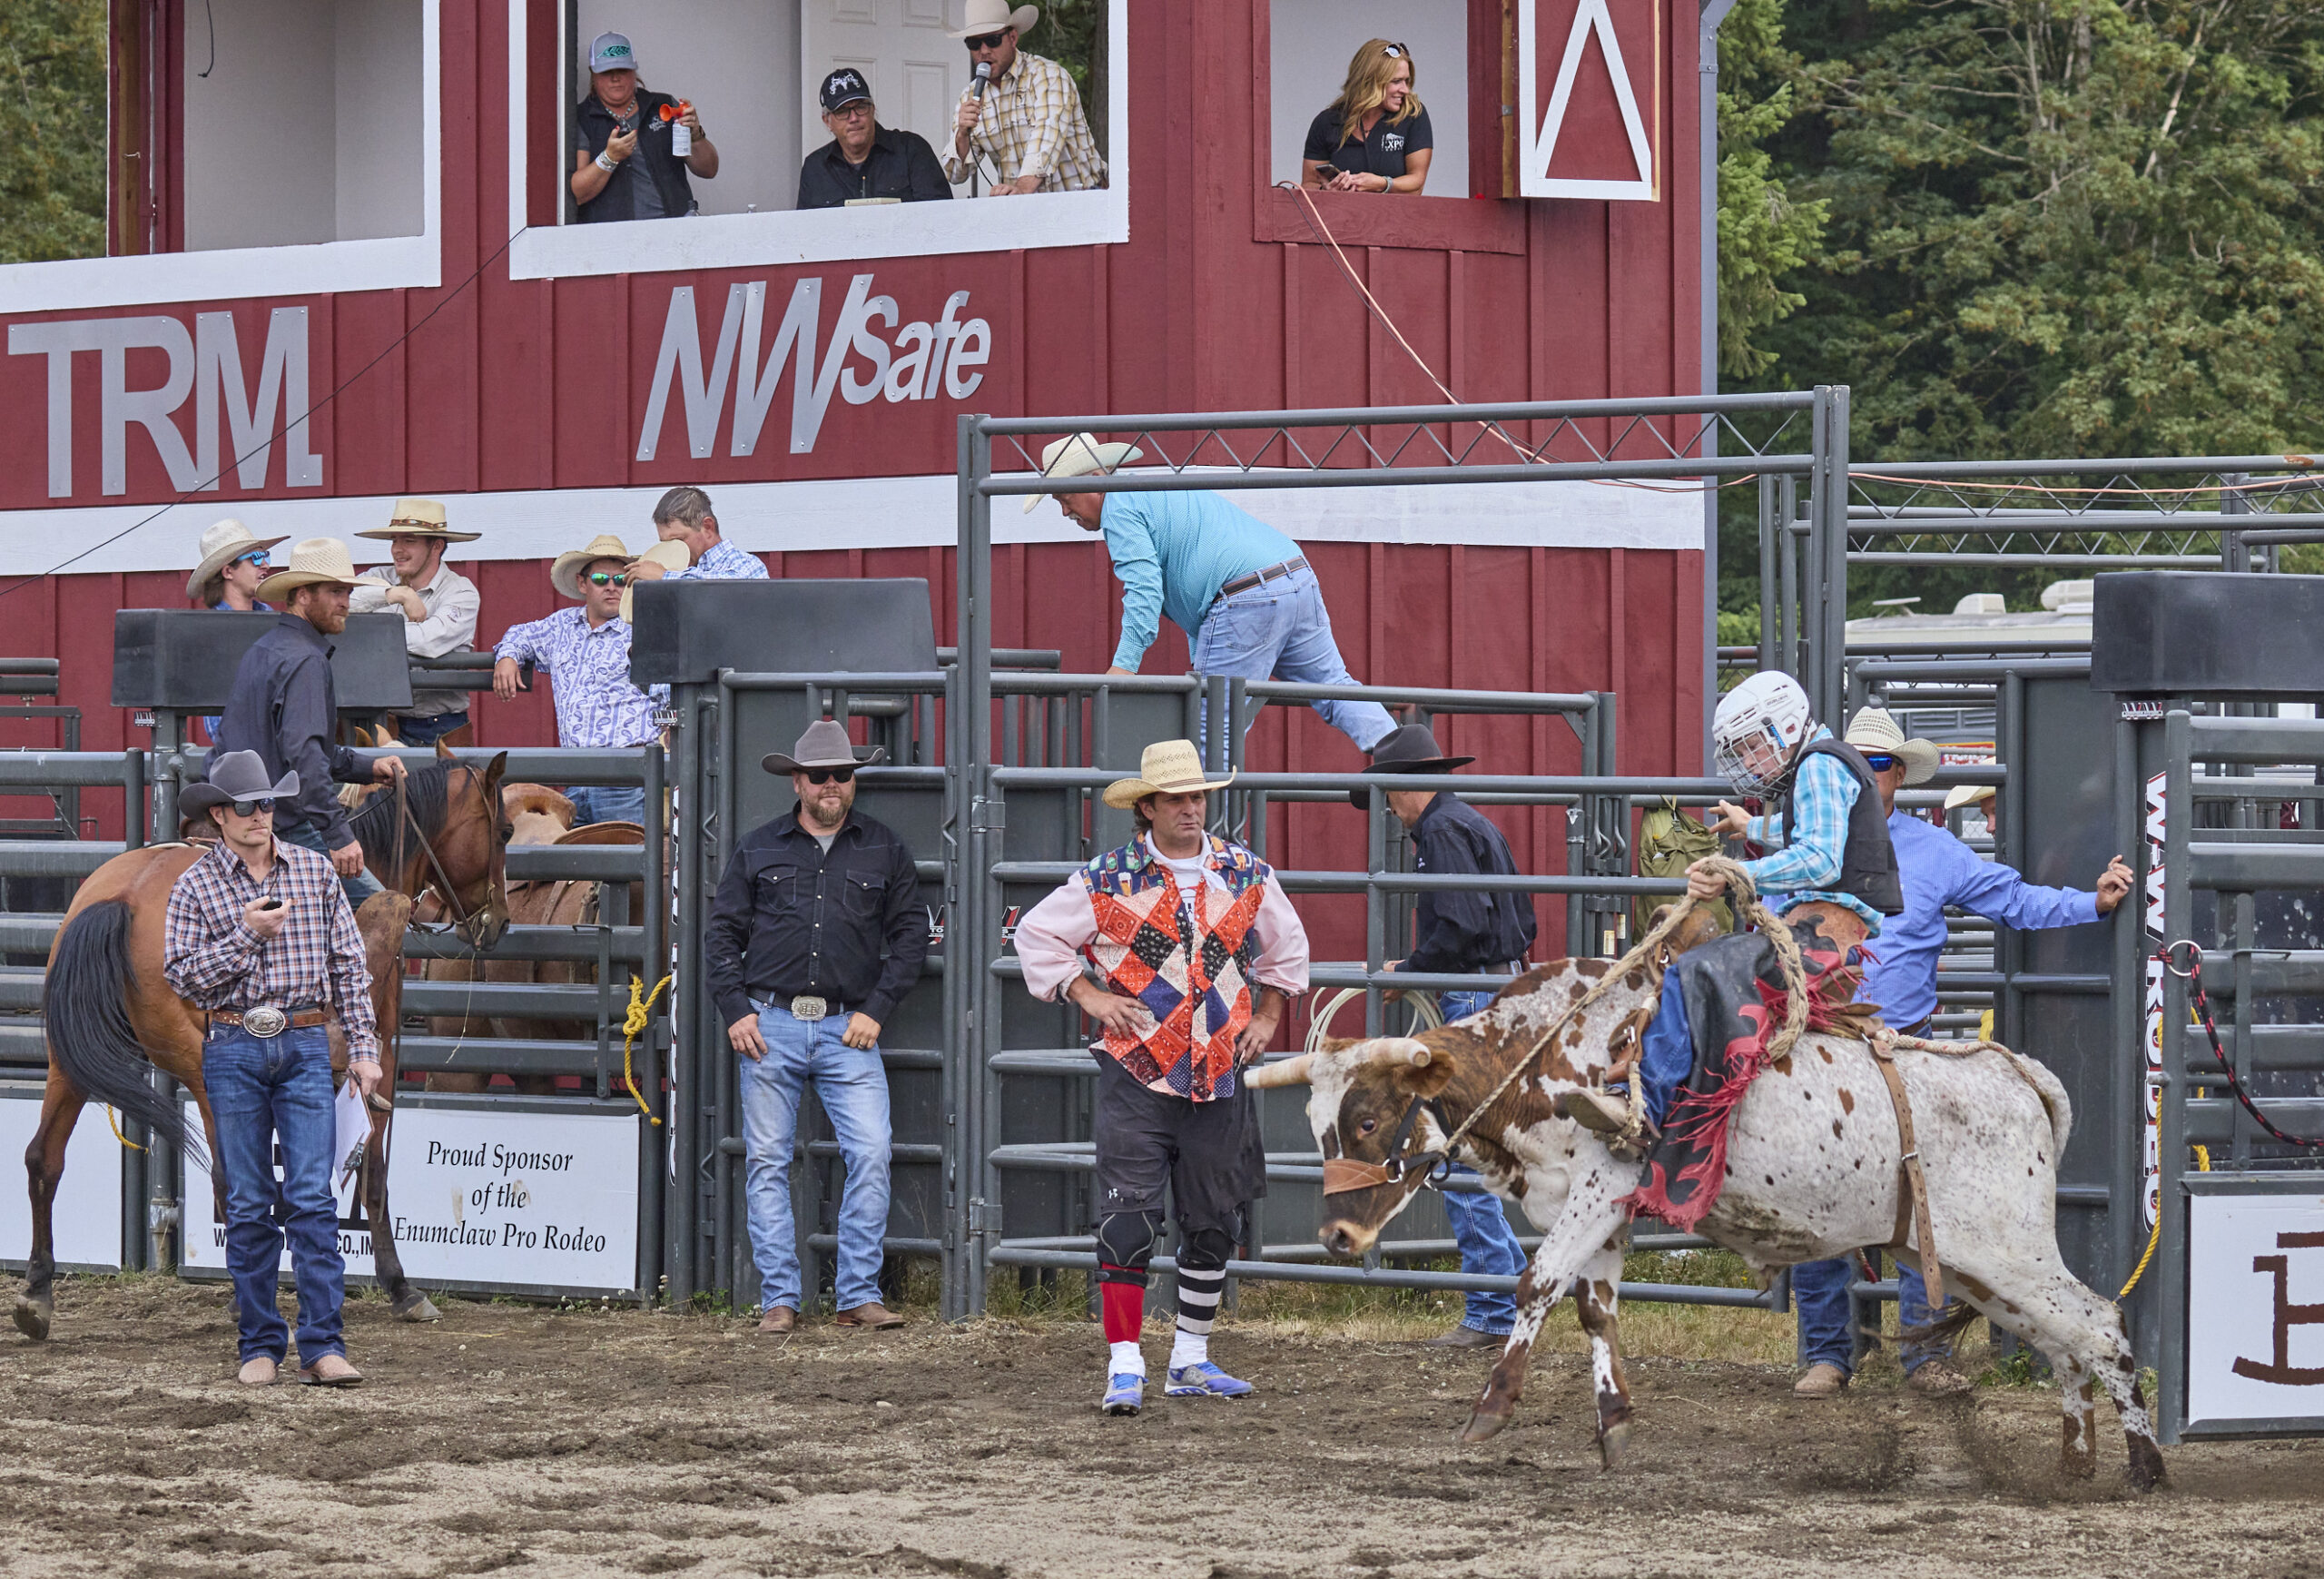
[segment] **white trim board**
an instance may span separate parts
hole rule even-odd
[[[1665,492],[1571,481],[1432,487],[1224,490],[1225,497],[1300,541],[1690,550],[1701,545],[1701,496],[1692,489]],[[709,485],[725,538],[753,553],[951,546],[957,538],[957,478],[942,475]],[[347,540],[359,563],[385,563],[386,548],[351,536],[386,524],[394,496],[198,501],[176,507],[70,567],[65,575],[190,569],[202,528],[230,514],[261,536],[336,536]],[[484,533],[480,542],[452,546],[450,560],[537,560],[574,548],[599,531],[613,531],[635,549],[651,542],[650,512],[665,489],[651,487],[498,492],[443,497],[453,527]],[[96,543],[153,514],[152,504],[0,511],[0,576],[39,575],[64,557],[64,545]],[[1047,501],[1027,515],[1017,498],[994,500],[993,532],[997,543],[1084,542],[1088,537]]]

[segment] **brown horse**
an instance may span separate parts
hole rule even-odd
[[[196,1011],[169,989],[162,972],[165,908],[175,880],[203,854],[199,846],[175,843],[129,852],[97,869],[77,891],[51,952],[43,1002],[51,1061],[39,1127],[25,1154],[34,1231],[26,1286],[13,1312],[17,1328],[34,1340],[47,1337],[54,1313],[52,1210],[72,1131],[86,1100],[100,1100],[147,1123],[158,1147],[192,1151],[194,1144],[179,1108],[155,1091],[144,1066],[157,1066],[187,1088],[210,1133],[212,1120],[202,1074],[203,1033]],[[396,1029],[400,1021],[401,941],[416,893],[429,888],[480,946],[490,947],[507,925],[503,824],[497,793],[505,756],[483,767],[440,760],[409,775],[407,786],[375,797],[350,820],[371,872],[390,888],[359,911],[380,1034],[383,1076],[365,1153],[362,1201],[372,1233],[377,1276],[402,1319],[433,1320],[436,1308],[406,1278],[396,1251],[387,1199],[386,1138],[396,1080]],[[334,1065],[344,1064],[343,1039],[333,1026]],[[216,1187],[215,1145],[208,1160]]]

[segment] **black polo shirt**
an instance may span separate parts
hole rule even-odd
[[[636,147],[629,159],[621,162],[598,196],[576,208],[581,223],[687,216],[696,209],[685,165],[671,150],[672,122],[660,118],[660,106],[676,103],[671,96],[639,90],[632,102],[638,117]],[[572,149],[594,157],[604,152],[616,129],[616,121],[593,93],[577,106],[573,124]]]
[[[1406,163],[1409,153],[1433,148],[1433,129],[1424,107],[1400,123],[1384,116],[1374,123],[1369,139],[1353,139],[1344,126],[1341,111],[1334,105],[1323,111],[1311,124],[1304,153],[1305,159],[1328,163],[1344,173],[1370,173],[1393,178],[1407,173]]]
[[[803,161],[796,207],[803,210],[842,206],[849,200],[877,197],[912,202],[950,199],[952,193],[936,154],[925,139],[908,130],[877,126],[862,165],[852,165],[844,157],[835,138]]]
[[[704,940],[705,972],[723,1021],[727,1026],[752,1012],[751,998],[783,1003],[795,995],[823,996],[835,1012],[843,1008],[883,1022],[917,982],[928,947],[929,919],[920,903],[914,858],[901,839],[883,824],[852,812],[826,851],[793,812],[759,826],[743,838],[717,891]]]

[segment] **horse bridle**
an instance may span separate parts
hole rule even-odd
[[[486,950],[485,935],[490,911],[489,895],[483,908],[471,912],[463,907],[457,890],[430,841],[409,809],[405,774],[396,775],[396,798],[399,830],[396,847],[399,857],[402,854],[401,827],[409,826],[435,876],[432,884],[454,918],[448,928],[478,952]]]
[[[1424,1109],[1436,1120],[1441,1129],[1449,1132],[1452,1127],[1438,1098],[1411,1097],[1390,1142],[1385,1160],[1367,1163],[1344,1157],[1326,1158],[1323,1165],[1323,1194],[1327,1197],[1391,1184],[1398,1184],[1418,1173],[1420,1188],[1426,1188],[1449,1174],[1452,1160],[1448,1150],[1428,1149],[1409,1152],[1403,1150],[1413,1135],[1419,1116]]]

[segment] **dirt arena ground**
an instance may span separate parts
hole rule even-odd
[[[448,1301],[438,1326],[397,1326],[375,1297],[350,1307],[350,1350],[372,1379],[359,1391],[243,1390],[231,1382],[232,1322],[225,1291],[157,1279],[63,1281],[53,1341],[0,1343],[6,1549],[10,1574],[504,1575],[1154,1575],[1208,1579],[1345,1576],[1915,1574],[2255,1575],[2324,1579],[2324,1441],[2184,1446],[2171,1453],[2171,1488],[2140,1501],[2120,1492],[2114,1436],[2094,1486],[2055,1483],[2055,1395],[2023,1386],[1931,1404],[1876,1374],[1836,1405],[1795,1403],[1784,1367],[1732,1361],[1638,1360],[1631,1374],[1641,1413],[1631,1463],[1608,1477],[1591,1450],[1584,1373],[1571,1354],[1543,1357],[1515,1427],[1482,1450],[1452,1445],[1489,1360],[1269,1323],[1224,1329],[1217,1355],[1263,1390],[1247,1403],[1151,1401],[1142,1419],[1104,1420],[1093,1409],[1099,1347],[1094,1327],[1059,1319],[858,1336],[812,1324],[788,1342],[761,1342],[740,1320]]]

